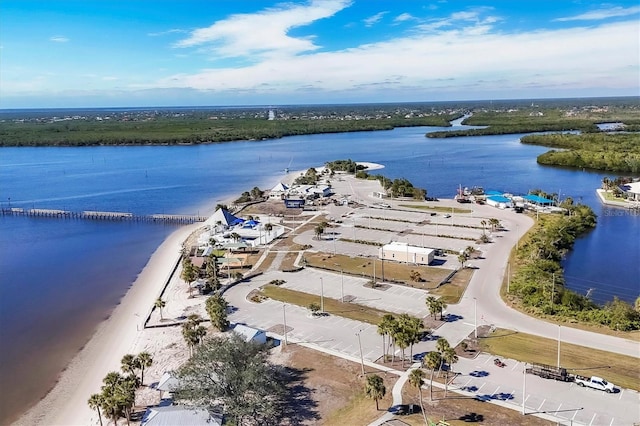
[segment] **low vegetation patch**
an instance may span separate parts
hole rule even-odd
[[[467,214],[472,213],[472,210],[468,209],[459,208],[453,207],[454,208],[439,206],[427,205],[405,204],[400,204],[399,207],[431,211],[446,213],[450,213]]]
[[[451,273],[450,269],[435,267],[420,266],[392,261],[384,261],[377,259],[345,256],[339,254],[335,255],[319,252],[315,253],[305,253],[305,265],[318,268],[360,277],[373,279],[374,269],[373,263],[375,262],[376,281],[383,281],[383,276],[385,282],[401,283],[408,286],[424,289],[433,289]]]
[[[376,325],[380,322],[380,320],[387,312],[376,309],[347,302],[343,303],[337,300],[324,297],[324,312],[343,317]],[[266,285],[261,289],[261,294],[272,299],[296,305],[307,308],[313,304],[320,304],[320,296],[288,289],[276,286]]]

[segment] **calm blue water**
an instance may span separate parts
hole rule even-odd
[[[218,202],[256,186],[268,190],[283,173],[283,168],[304,169],[338,159],[378,162],[387,167],[378,172],[392,179],[403,177],[437,197],[453,197],[459,184],[520,193],[536,188],[569,196],[593,206],[599,217],[598,229],[578,241],[565,263],[568,286],[582,292],[594,287],[593,298],[602,303],[616,295],[631,302],[640,294],[638,278],[640,271],[640,218],[628,215],[628,211],[603,208],[594,195],[604,174],[537,166],[535,157],[547,148],[519,144],[519,135],[443,139],[426,139],[424,133],[440,128],[403,128],[390,131],[301,136],[266,141],[190,146],[156,147],[0,148],[0,203],[17,207],[121,211],[143,214],[154,213],[209,214]],[[98,323],[105,318],[133,281],[159,243],[175,228],[164,225],[2,217],[0,221],[0,339],[2,343],[0,351],[0,385],[14,383],[12,394],[0,399],[0,424],[41,397],[76,351],[84,344]]]

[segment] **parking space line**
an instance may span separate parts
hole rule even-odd
[[[560,405],[555,411],[557,414],[559,412],[562,405],[562,402]]]
[[[484,383],[478,388],[477,393],[479,393],[483,386],[484,387],[486,384],[486,382]]]
[[[594,420],[595,420],[597,413],[594,413],[593,417],[592,418],[590,424],[589,422],[589,426],[591,426],[592,425]]]
[[[487,364],[490,360],[492,358],[488,357],[487,358],[483,364],[483,365]]]
[[[578,413],[578,410],[575,410],[574,414],[571,418],[571,420],[572,422]]]
[[[528,394],[523,402],[524,403],[526,404],[526,402],[530,396],[530,394]]]
[[[615,418],[612,418],[611,423],[610,421],[610,426],[613,426]]]
[[[624,389],[621,389],[620,393],[619,400],[621,400],[623,392],[624,392]]]
[[[546,400],[546,397],[542,402],[537,409],[537,411],[540,411]]]
[[[520,364],[520,362],[517,362],[513,367],[511,370],[512,371],[516,369],[516,366],[517,368]]]

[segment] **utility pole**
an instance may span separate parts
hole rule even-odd
[[[283,335],[284,333],[284,340],[285,346],[288,345],[287,333],[286,316],[286,304],[283,303],[283,316],[284,330]]]
[[[477,300],[478,299],[474,298],[474,338],[476,339],[478,338],[477,331],[478,327],[477,322]]]
[[[561,340],[560,335],[561,327],[562,326],[558,325],[558,330],[557,355],[557,367],[560,368],[560,350]]]
[[[324,278],[320,277],[321,289],[321,312],[324,313],[324,304],[323,287],[323,279]]]
[[[525,405],[526,395],[526,363],[524,363],[523,368],[523,383],[522,410],[522,415],[525,415],[526,413]]]
[[[356,333],[355,333],[358,338],[359,348],[361,360],[361,364],[362,372],[363,377],[364,377],[366,373],[365,372],[364,361],[362,348],[360,334],[362,330],[360,330]]]
[[[510,291],[510,262],[508,262],[507,267],[507,293],[511,292]]]
[[[344,283],[343,268],[341,268],[341,302],[344,303]]]

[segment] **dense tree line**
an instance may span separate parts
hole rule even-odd
[[[541,215],[534,228],[519,246],[515,253],[517,266],[516,271],[510,282],[509,295],[515,298],[524,308],[530,312],[604,325],[617,330],[635,330],[640,328],[640,312],[629,304],[616,298],[604,306],[599,306],[586,296],[565,288],[561,263],[563,256],[572,246],[576,238],[593,228],[596,223],[596,215],[588,206],[580,204],[574,205],[571,199],[566,199],[563,205],[568,210],[566,215]]]
[[[341,171],[353,174],[357,173],[358,171],[365,170],[367,166],[357,164],[356,162],[350,159],[345,160],[336,160],[331,162],[327,162],[325,166],[332,171],[332,173],[337,171]]]
[[[246,140],[272,139],[296,135],[384,130],[390,130],[396,127],[425,126],[449,126],[449,120],[453,116],[445,114],[413,118],[398,117],[356,120],[318,119],[278,120],[253,119],[255,118],[211,120],[205,117],[163,117],[146,121],[86,121],[32,122],[6,121],[0,122],[0,146],[81,146],[104,145],[162,145],[197,144]]]
[[[609,134],[605,133],[592,133],[590,134],[565,134],[531,135],[522,138],[521,142],[526,144],[539,145],[562,149],[562,151],[553,150],[539,156],[537,161],[541,164],[580,168],[585,168],[617,172],[640,173],[640,134],[624,133]]]

